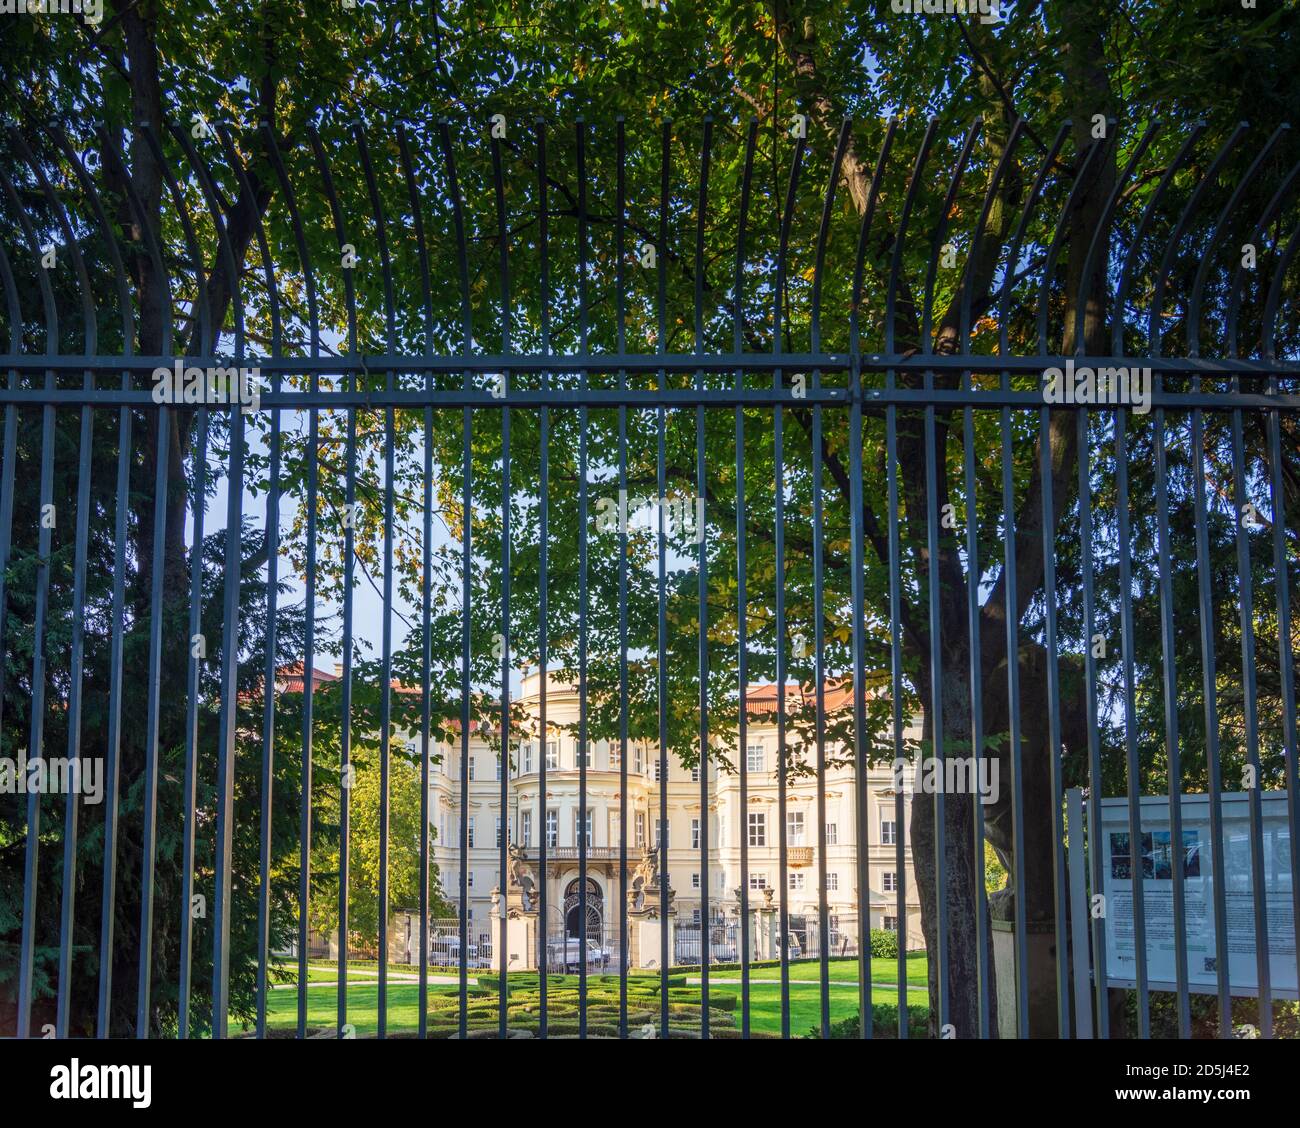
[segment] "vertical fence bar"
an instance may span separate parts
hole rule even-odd
[[[884,326],[884,342],[886,353],[895,349],[897,305],[906,235],[925,164],[936,134],[937,118],[928,120],[907,185],[897,231],[894,237],[886,296]],[[937,949],[933,963],[939,1028],[948,1026],[947,914],[944,869],[944,845],[942,795],[936,794],[933,804],[936,830],[936,929]],[[898,872],[904,873],[905,809],[904,788],[896,778],[895,793],[895,841]],[[888,458],[892,469],[897,453],[896,415],[887,425],[891,433],[887,436]],[[898,951],[898,976],[900,998],[905,998],[904,989],[906,981],[904,944]],[[896,694],[895,711],[896,744],[901,746],[901,713]],[[906,921],[906,906],[901,885],[898,900],[900,923]],[[932,702],[926,714],[932,721],[940,686],[932,686]],[[935,477],[927,463],[926,473],[927,495],[933,494]],[[860,779],[857,786],[859,806],[866,802],[865,779]],[[860,900],[869,909],[869,888],[864,877]],[[886,373],[886,390],[894,391],[896,374],[891,370]],[[930,546],[930,568],[935,556],[927,512],[927,542]],[[896,515],[898,500],[896,490],[890,498],[891,519]],[[932,408],[925,416],[928,434],[933,435]],[[937,639],[932,639],[931,666],[937,659]],[[941,743],[941,735],[932,723],[933,739]],[[931,620],[931,633],[937,636],[936,620]],[[931,586],[931,600],[938,588]]]
[[[315,525],[316,515],[318,411],[315,407],[308,409],[309,425],[307,468],[307,578],[306,615],[303,664],[303,764],[310,764],[311,703],[314,632]],[[296,199],[282,159],[271,123],[263,120],[260,132],[287,209],[304,281],[308,315],[309,354],[314,358],[320,355],[320,336],[314,271]],[[270,830],[271,794],[269,786],[263,789],[262,850],[259,896],[259,968],[257,1036],[266,1037],[267,967],[270,955]],[[339,979],[346,983],[346,914],[339,919]],[[305,1026],[305,997],[301,962],[305,954],[305,945],[299,952],[299,1036]],[[338,1032],[341,1037],[346,987],[340,986]],[[318,375],[314,372],[307,383],[314,392],[318,387]],[[264,761],[264,774],[271,770],[270,749]],[[341,842],[346,842],[346,824],[342,824]],[[342,732],[345,750],[348,730],[345,724]],[[341,889],[346,889],[346,878],[340,881]],[[273,427],[279,415],[273,412]],[[277,390],[280,376],[275,376]]]
[[[1003,606],[1005,610],[1010,755],[1013,781],[1012,810],[1016,899],[1015,905],[1014,952],[1016,971],[1017,1036],[1026,1037],[1028,1032],[1024,899],[1023,802],[1020,741],[1018,648],[1017,639],[1019,608],[1016,591],[1014,492],[1010,447],[1011,421],[1009,408],[1003,407],[1001,413],[1002,502],[1005,525],[1005,538]],[[1051,147],[1039,168],[1011,242],[1007,262],[1016,263],[1029,221],[1035,210],[1047,178],[1068,135],[1070,124],[1066,122],[1059,127]],[[1007,355],[1009,351],[1007,328],[1012,287],[1004,285],[999,308],[999,355]],[[1004,392],[1010,390],[1009,372],[1002,370],[999,387]],[[1053,242],[1053,249],[1060,244],[1063,216]],[[1090,577],[1086,570],[1085,590],[1090,592]],[[1044,341],[1046,334],[1040,321],[1039,339]],[[1094,795],[1100,779],[1099,773],[1094,781]],[[1085,561],[1089,556],[1085,540]]]
[[[226,606],[223,621],[223,705],[221,719],[223,737],[219,752],[217,861],[216,866],[217,911],[214,915],[215,943],[228,945],[229,898],[228,893],[233,809],[234,737],[237,704],[238,632],[243,500],[242,489],[244,416],[242,405],[233,409],[238,418],[232,421],[231,475],[227,530]],[[231,304],[234,315],[234,356],[237,366],[244,360],[245,337],[241,288],[233,250],[218,200],[218,191],[205,161],[198,153],[183,130],[170,128],[195,172],[217,235],[221,260],[231,280]],[[228,958],[214,945],[214,976],[218,968],[228,980]],[[195,819],[193,791],[186,789],[186,818],[191,827]],[[193,910],[188,896],[183,896],[183,925],[188,927]],[[194,881],[188,865],[183,878],[187,894]],[[183,951],[183,971],[188,984],[189,947]],[[183,996],[182,1018],[188,1023],[188,992]],[[214,1037],[225,1037],[225,1026],[214,1023]],[[196,537],[194,551],[201,559],[203,551],[201,538]],[[227,818],[223,824],[221,802],[227,802]],[[222,327],[214,325],[214,345]],[[197,456],[206,460],[206,443]],[[239,395],[231,395],[230,401],[239,402]],[[233,495],[238,489],[239,495],[237,507]],[[187,771],[187,785],[194,777]],[[192,843],[187,843],[192,859]],[[224,989],[228,999],[228,981]],[[191,636],[191,651],[195,644]]]
[[[1065,843],[1063,770],[1062,765],[1060,682],[1058,655],[1055,534],[1056,530],[1056,506],[1054,500],[1051,432],[1049,410],[1045,407],[1039,411],[1039,437],[1044,575],[1043,579],[1050,763],[1049,767],[1053,848],[1054,925],[1056,938],[1057,1002],[1058,1035],[1067,1039],[1071,1028],[1068,954],[1067,907],[1068,892],[1064,850]]]
[[[269,948],[269,895],[272,842],[272,829],[279,578],[279,523],[281,456],[281,414],[278,408],[271,408],[266,529],[267,575],[266,636],[263,677],[262,768],[260,786],[257,994],[256,1036],[265,1038]],[[264,222],[259,214],[255,228],[266,290],[271,329],[271,357],[281,357],[283,345],[278,289]],[[246,169],[236,153],[226,127],[218,126],[217,132],[228,164],[236,171],[241,192],[251,197],[253,190]],[[272,373],[271,390],[277,394],[281,391],[281,373],[277,370]],[[185,920],[191,916],[186,897]],[[192,866],[186,865],[186,878],[192,875]],[[187,789],[187,811],[190,807],[190,793]],[[195,532],[195,543],[203,539]]]
[[[627,516],[620,505],[619,538],[619,826],[619,1038],[628,1037],[627,982],[629,968],[627,847],[628,731],[628,609]],[[620,357],[626,353],[626,271],[625,248],[626,216],[626,159],[625,120],[620,114],[616,119],[617,200],[616,233],[616,349]],[[620,403],[618,410],[618,479],[620,499],[627,496],[627,405]],[[619,391],[627,391],[627,369],[619,369]]]
[[[382,596],[380,718],[379,870],[377,1036],[383,1040],[387,1032],[387,991],[390,817],[389,811],[392,711],[392,653],[395,427],[394,411],[391,405],[385,409],[384,451],[385,455],[383,586]],[[396,352],[396,315],[391,262],[386,238],[384,209],[378,191],[363,128],[358,125],[353,130],[375,222],[375,235],[381,266],[385,313],[385,347],[390,354]],[[385,375],[385,390],[394,391],[394,372],[390,368]]]
[[[1209,616],[1214,605],[1212,597],[1205,489],[1204,425],[1201,408],[1192,411],[1192,471],[1194,498],[1199,614],[1202,661],[1202,690],[1205,721],[1206,756],[1210,787],[1210,813],[1214,903],[1217,988],[1221,1037],[1230,1037],[1232,1032],[1231,998],[1227,970],[1228,939],[1224,882],[1224,844],[1221,800],[1222,784],[1219,745],[1216,666],[1214,644],[1214,625]],[[1199,391],[1199,377],[1194,377],[1194,390]]]
[[[775,619],[778,785],[778,931],[780,939],[781,1033],[783,1038],[790,1038],[789,898],[788,879],[788,769],[786,739],[786,691],[785,600],[784,425],[782,404],[778,402],[774,407],[775,577]],[[784,205],[780,215],[780,230],[773,291],[773,355],[779,358],[785,351],[783,336],[783,301],[786,284],[786,264],[790,233],[806,138],[799,137],[793,155]],[[777,366],[773,373],[773,389],[779,392],[784,390],[783,370]],[[864,788],[864,780],[858,780],[858,788]]]
[[[472,465],[471,450],[472,416],[470,406],[462,408],[462,448],[461,547],[462,551],[461,706],[460,814],[458,832],[458,846],[460,861],[459,886],[459,948],[458,1035],[464,1040],[467,1030],[467,845],[468,772],[471,713],[471,608],[470,589],[472,578]],[[461,298],[462,352],[468,356],[472,348],[473,338],[468,257],[463,211],[449,124],[444,120],[439,123],[439,132],[447,178],[447,193],[451,201]],[[467,367],[462,375],[462,390],[471,390],[471,372]],[[543,1009],[542,1032],[544,1036],[545,1014]]]
[[[977,780],[982,778],[984,748],[983,685],[983,652],[981,642],[979,523],[975,461],[975,412],[969,404],[963,409],[963,485],[965,500],[967,626],[968,634],[971,754]],[[991,1025],[989,936],[990,926],[986,885],[982,875],[986,847],[983,797],[978,795],[971,798],[976,884],[974,891],[976,963],[978,1002],[978,1037],[989,1038]],[[973,294],[977,266],[993,206],[1022,134],[1022,119],[1017,119],[1010,129],[997,164],[990,177],[963,276],[958,338],[964,345],[970,338]],[[962,373],[961,389],[968,394],[974,390],[972,373],[968,370]],[[905,984],[899,983],[900,1000],[904,998]],[[900,1022],[900,1031],[907,1026]]]
[[[1289,838],[1288,859],[1292,876],[1292,921],[1300,921],[1300,839],[1296,834],[1300,824],[1300,777],[1297,772],[1297,737],[1296,700],[1291,632],[1291,607],[1285,531],[1285,498],[1283,475],[1280,413],[1274,408],[1268,412],[1268,434],[1270,473],[1269,480],[1278,629],[1278,663],[1282,705],[1282,725],[1285,789]],[[1269,376],[1269,391],[1275,395],[1278,389],[1276,376]],[[1271,355],[1271,347],[1266,347],[1265,355]]]
[[[1221,778],[1213,651],[1205,648],[1213,639],[1213,627],[1205,622],[1210,607],[1208,577],[1203,570],[1209,565],[1202,548],[1208,553],[1208,533],[1202,538],[1205,524],[1203,422],[1199,408],[1193,410],[1192,426],[1194,491],[1203,667],[1203,690],[1206,721],[1207,762],[1211,782],[1210,817],[1215,880],[1214,887],[1217,983],[1222,1033],[1226,1037],[1231,1034],[1231,1001],[1228,968],[1227,928],[1222,877],[1222,841]],[[1160,356],[1163,337],[1164,296],[1175,254],[1208,190],[1214,185],[1231,152],[1243,138],[1248,128],[1245,122],[1238,123],[1199,178],[1165,245],[1159,269],[1154,274],[1154,284],[1148,312],[1147,341],[1152,356]],[[1189,356],[1199,354],[1199,291],[1204,282],[1204,271],[1198,268],[1187,310],[1187,339]],[[1157,199],[1175,170],[1190,153],[1204,126],[1197,124],[1157,190]],[[1235,199],[1231,197],[1205,253],[1209,256]],[[1117,308],[1122,309],[1122,297],[1127,285],[1128,265],[1126,261]],[[1138,940],[1139,971],[1145,971],[1145,945]],[[1140,997],[1140,1019],[1146,1018],[1146,992]],[[1200,374],[1192,378],[1192,391],[1200,393]],[[1135,898],[1135,915],[1142,916],[1142,899]],[[1259,166],[1259,157],[1246,175],[1248,179]]]
[[[539,718],[539,778],[537,806],[539,873],[538,957],[539,971],[539,1038],[547,1037],[547,979],[549,948],[548,921],[546,804],[547,800],[546,774],[548,766],[546,760],[548,734],[547,711],[548,674],[549,506],[549,408],[543,403],[539,413]],[[547,159],[545,122],[540,118],[535,123],[538,169],[541,353],[545,359],[551,352],[550,319],[549,228]],[[541,374],[543,390],[550,386],[550,370],[544,367]]]
[[[1283,719],[1282,727],[1287,821],[1289,836],[1288,859],[1292,876],[1292,920],[1300,921],[1300,843],[1300,775],[1297,769],[1297,728],[1291,612],[1290,580],[1286,549],[1286,497],[1284,483],[1281,416],[1277,408],[1271,407],[1268,420],[1268,449],[1270,502],[1273,530],[1274,567],[1278,621],[1278,663]],[[1299,227],[1289,238],[1279,259],[1265,302],[1260,354],[1271,363],[1276,362],[1274,337],[1284,279],[1300,246]],[[1268,381],[1269,394],[1277,395],[1279,390],[1277,374],[1270,374]]]
[[[90,504],[90,452],[94,434],[90,408],[83,408],[78,493],[78,515],[74,594],[74,625],[72,687],[69,697],[69,759],[80,761],[81,696],[84,677],[84,600]],[[59,981],[56,1016],[56,1037],[68,1037],[73,951],[72,934],[75,923],[76,873],[78,830],[75,794],[70,789],[66,814],[61,911]],[[95,186],[80,158],[60,130],[50,134],[78,180],[100,230],[116,284],[122,335],[122,354],[129,358],[134,352],[132,305],[125,268],[110,224]],[[16,476],[12,458],[13,445],[6,443],[4,491],[8,504],[0,502],[0,509],[11,515],[13,482]],[[85,276],[84,260],[65,226],[64,239],[73,250],[87,303],[91,287]],[[18,299],[7,263],[0,267],[12,316]],[[97,351],[97,326],[93,318],[84,326],[87,353]],[[4,544],[0,551],[0,574],[7,568],[9,516],[2,516]],[[88,371],[83,375],[83,390],[93,390],[95,381]],[[6,615],[3,583],[0,579],[0,621]],[[21,318],[11,321],[11,332],[19,329]],[[6,411],[7,425],[14,415],[12,405]],[[0,699],[3,695],[3,679],[0,675]]]
[[[242,522],[244,449],[244,413],[236,404],[232,409],[222,652],[222,704],[217,775],[217,810],[215,887],[213,981],[213,1038],[226,1037],[229,1000],[230,935],[230,906],[232,871],[232,842],[234,813],[234,782],[236,749],[239,603],[241,573],[240,532]]]
[[[1104,888],[1104,874],[1101,821],[1103,784],[1098,717],[1098,679],[1094,647],[1095,607],[1092,539],[1091,472],[1088,434],[1089,414],[1079,410],[1076,414],[1076,429],[1081,557],[1080,567],[1083,595],[1085,703],[1088,755],[1088,855],[1092,896],[1099,896]],[[1093,983],[1098,1038],[1107,1038],[1109,1033],[1108,988],[1105,919],[1093,913],[1091,920]]]
[[[209,411],[202,406],[196,413],[198,432],[193,469],[192,503],[193,545],[191,552],[190,605],[188,643],[187,709],[185,735],[185,754],[183,843],[178,1034],[181,1039],[189,1037],[193,922],[192,901],[194,884],[195,820],[201,670],[205,644],[202,634],[205,518],[206,514],[207,452],[209,437]],[[268,604],[268,624],[274,622]]]
[[[80,411],[79,447],[73,577],[72,628],[67,711],[69,780],[79,778],[84,643],[86,562],[89,531],[90,461],[92,430],[92,408],[86,403]],[[77,806],[78,788],[69,783],[65,804],[63,864],[61,886],[58,989],[56,1000],[55,1036],[67,1036],[69,977],[72,952],[78,811]],[[77,279],[83,319],[83,344],[88,356],[97,352],[97,320],[90,281],[80,249],[64,208],[44,172],[16,129],[10,132],[16,147],[33,171],[43,195],[55,217],[65,245],[69,251]],[[93,377],[88,369],[83,372],[83,391],[93,391]]]
[[[344,601],[342,653],[340,826],[339,831],[339,909],[337,1037],[347,1036],[347,978],[349,946],[348,914],[349,856],[349,794],[352,776],[351,747],[353,587],[355,571],[356,477],[356,409],[349,405],[347,419],[344,537]],[[310,412],[308,502],[307,626],[304,667],[304,725],[301,774],[298,959],[298,1038],[306,1037],[308,958],[312,776],[316,559],[315,531],[318,448],[318,407]],[[352,259],[347,254],[348,236],[329,166],[316,129],[308,130],[330,211],[343,276],[347,326],[347,354],[351,359],[358,354],[357,315]],[[358,392],[356,370],[349,376],[349,392]]]
[[[579,811],[577,833],[579,874],[579,1038],[587,1037],[587,965],[588,961],[587,898],[589,835],[588,770],[591,753],[588,728],[587,680],[588,621],[588,409],[584,402],[579,408],[579,661]],[[586,125],[580,118],[576,123],[576,157],[578,184],[578,270],[579,348],[584,357],[588,351],[588,303],[586,286],[588,250],[586,152]],[[580,376],[581,388],[587,388],[588,375],[584,368]]]
[[[824,587],[822,578],[824,554],[822,479],[823,445],[821,405],[817,402],[813,408],[812,432],[814,573],[815,725],[817,788],[816,792],[818,880],[818,937],[820,996],[820,1030],[823,1038],[829,1038],[830,998],[826,846],[825,666],[824,643]],[[821,297],[825,252],[836,188],[845,149],[849,138],[850,122],[846,119],[841,123],[830,171],[817,238],[813,284],[810,348],[815,354],[821,350],[820,322]],[[820,389],[820,370],[813,369],[813,389]]]
[[[1028,1038],[1028,993],[1025,889],[1024,784],[1020,722],[1018,607],[1016,591],[1016,540],[1011,419],[1009,407],[1001,410],[1001,445],[1003,514],[1005,526],[1005,554],[1004,558],[1009,739],[1013,789],[1012,804],[1014,854],[1015,910],[1015,994],[1018,1038]]]
[[[52,508],[55,407],[49,402],[42,409],[40,492],[40,521],[34,589],[31,702],[28,762],[43,760],[45,672],[45,624],[48,596],[52,529],[47,517]],[[27,818],[24,855],[24,872],[16,1033],[19,1038],[29,1038],[33,995],[37,885],[38,881],[42,791],[33,787],[27,794]],[[46,356],[52,360],[60,352],[57,308],[46,269],[42,263],[36,273],[45,314]],[[15,210],[34,262],[41,263],[39,240],[8,176],[0,172],[5,192]],[[55,389],[54,369],[46,369],[44,384],[46,392]],[[13,473],[12,462],[6,468]]]
[[[1232,471],[1240,616],[1247,769],[1243,774],[1243,788],[1247,793],[1250,845],[1250,859],[1258,991],[1258,1011],[1261,1036],[1270,1039],[1273,1035],[1271,968],[1265,877],[1263,830],[1255,658],[1254,614],[1249,537],[1247,518],[1255,508],[1248,503],[1244,467],[1242,411],[1235,408],[1231,414]],[[1174,842],[1171,847],[1178,850],[1182,843]]]
[[[130,481],[133,414],[125,405],[119,411],[119,433],[116,490],[118,502],[115,518],[114,566],[108,731],[108,761],[106,767],[106,805],[104,839],[104,866],[99,953],[100,971],[96,1026],[97,1038],[107,1038],[111,1032],[112,979],[116,917],[117,859],[121,757],[124,653],[126,546],[130,505]],[[173,332],[169,282],[158,241],[151,225],[146,222],[144,208],[133,187],[122,158],[110,134],[102,129],[99,135],[104,159],[118,174],[131,213],[143,234],[159,291],[158,300],[163,313],[163,355],[171,352]],[[129,369],[122,374],[122,391],[130,390],[131,380]],[[201,324],[206,322],[206,299],[200,301]],[[9,520],[0,520],[7,534]]]
[[[667,1039],[669,1026],[668,975],[670,948],[666,917],[669,901],[668,856],[668,722],[666,564],[665,506],[659,504],[657,527],[658,567],[657,585],[658,605],[657,657],[659,772],[659,827],[655,842],[660,893],[660,1036]],[[656,352],[662,356],[666,353],[667,323],[666,300],[667,227],[670,204],[670,176],[672,121],[666,118],[662,126],[661,175],[657,262],[657,319]],[[657,455],[656,474],[657,498],[666,497],[666,410],[662,403],[657,410]],[[659,368],[656,387],[661,394],[667,389],[665,369]]]
[[[506,889],[508,881],[505,816],[508,773],[505,769],[510,730],[510,630],[511,558],[510,547],[511,465],[511,422],[510,407],[502,406],[502,528],[501,565],[502,599],[501,622],[502,677],[500,753],[502,758],[501,785],[501,831],[497,845],[499,852],[499,887],[501,891],[499,930],[498,1037],[507,1037]],[[501,149],[498,137],[491,140],[492,174],[497,217],[498,262],[501,294],[501,347],[504,354],[510,352],[511,302],[507,229]],[[503,391],[508,392],[509,373],[502,373]],[[462,969],[465,963],[466,949],[462,945]]]
[[[740,906],[741,1036],[746,1040],[750,1035],[750,977],[751,935],[750,931],[747,812],[748,808],[748,609],[746,553],[745,466],[744,408],[739,404],[735,408],[736,539],[737,563],[737,638],[739,794],[738,829],[740,841]],[[752,117],[748,123],[742,177],[732,301],[733,352],[740,353],[743,345],[743,322],[744,272],[747,226],[758,123]],[[735,386],[739,392],[744,387],[744,370],[736,369]]]
[[[430,839],[429,797],[431,766],[432,648],[433,492],[433,409],[427,402],[424,408],[422,498],[423,518],[422,541],[421,614],[422,651],[421,658],[421,778],[419,883],[420,887],[420,936],[418,1037],[427,1037],[428,1000]],[[397,136],[404,178],[406,182],[419,264],[425,328],[424,355],[434,356],[434,324],[429,260],[419,196],[404,125],[399,122]],[[424,383],[426,397],[433,398],[433,373],[426,369]]]
[[[0,646],[5,641],[8,602],[7,574],[11,547],[14,489],[17,478],[16,458],[18,405],[15,399],[6,404],[3,456],[4,475],[0,488]],[[0,278],[4,287],[9,325],[9,353],[17,356],[22,348],[23,319],[12,269],[2,241],[0,241]],[[6,676],[5,663],[0,661],[0,722],[2,722]],[[18,391],[18,373],[11,367],[7,386],[10,392]]]
[[[879,197],[879,189],[899,121],[891,117],[886,126],[858,233],[850,305],[850,470],[851,542],[852,682],[854,698],[854,779],[864,778],[867,768],[867,745],[865,649],[865,544],[866,526],[863,491],[863,387],[861,365],[860,317],[867,247]],[[897,535],[898,510],[894,434],[894,404],[886,407],[887,431],[886,469],[889,497],[888,567],[894,764],[902,757],[901,686],[901,656],[899,630]],[[868,810],[859,796],[854,799],[855,822],[854,835],[856,867],[859,1029],[860,1038],[870,1038],[873,1032],[869,925]],[[906,971],[901,952],[898,966],[900,1010],[898,1038],[907,1038]],[[898,898],[901,907],[906,887],[906,872],[900,866]],[[893,388],[893,371],[887,373],[887,386]],[[906,913],[900,910],[900,919],[906,921]]]
[[[705,509],[708,494],[705,457],[704,406],[698,403],[695,417],[698,542],[697,574],[699,754],[698,769],[700,788],[700,834],[699,843],[701,875],[700,932],[701,994],[701,1039],[708,1039],[710,1034],[709,1000],[711,949],[711,928],[709,902],[710,871],[708,849],[709,844],[708,667],[707,533]],[[703,305],[705,228],[713,126],[712,116],[703,118],[703,132],[695,246],[694,345],[697,355],[704,352]],[[704,391],[703,370],[696,370],[696,391]]]

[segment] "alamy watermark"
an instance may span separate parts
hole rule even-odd
[[[244,413],[256,413],[260,408],[260,368],[214,367],[185,367],[178,358],[172,368],[158,367],[153,371],[154,387],[152,393],[153,401],[158,404],[185,404],[204,405],[239,404]]]
[[[98,25],[103,19],[103,0],[0,0],[0,14],[6,15],[21,14],[43,15],[68,14],[80,14],[88,25]]]
[[[659,515],[662,511],[666,537],[684,536],[698,544],[703,543],[705,532],[705,510],[703,497],[629,497],[626,490],[620,490],[617,498],[607,497],[598,499],[596,503],[596,528],[600,531],[627,530],[630,521],[657,533],[659,526]]]
[[[1000,766],[997,758],[968,756],[947,755],[943,757],[922,757],[917,764],[911,790],[919,794],[978,795],[985,805],[997,803],[1000,793]],[[906,790],[908,772],[912,765],[910,760],[900,757],[891,762],[895,788],[900,791]]]
[[[28,760],[25,749],[20,749],[16,757],[0,756],[0,794],[81,794],[88,805],[96,805],[102,802],[104,795],[104,765],[102,757],[40,757]]]
[[[896,14],[935,15],[978,15],[982,24],[994,24],[999,21],[1001,0],[891,0],[891,11]]]
[[[67,1065],[56,1065],[51,1068],[49,1094],[52,1099],[130,1100],[133,1107],[141,1109],[151,1107],[151,1065],[117,1065],[82,1063],[74,1056]]]
[[[1122,367],[1076,368],[1072,358],[1067,360],[1065,368],[1049,367],[1044,372],[1043,398],[1045,403],[1053,405],[1070,404],[1129,405],[1135,415],[1146,415],[1151,409],[1152,377],[1151,368]]]

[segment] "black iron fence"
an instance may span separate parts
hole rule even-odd
[[[564,134],[565,167],[548,166],[546,129],[494,120],[459,140],[449,125],[280,137],[205,126],[132,136],[133,160],[155,162],[164,206],[139,194],[114,133],[102,132],[93,155],[40,126],[7,137],[0,264],[7,332],[0,551],[4,755],[104,765],[102,803],[30,789],[5,828],[16,975],[0,983],[16,1033],[229,1034],[233,1018],[262,1036],[277,1020],[268,988],[295,973],[298,1034],[309,1031],[308,938],[318,907],[340,936],[368,904],[380,974],[375,1029],[388,1029],[390,860],[411,844],[390,828],[404,732],[418,748],[419,1033],[466,1033],[484,1013],[464,957],[449,1027],[430,1021],[429,961],[476,945],[481,918],[432,936],[430,761],[460,755],[458,813],[470,810],[470,737],[512,750],[532,725],[548,733],[547,680],[524,716],[515,668],[562,670],[579,695],[575,737],[619,746],[611,897],[620,1032],[652,981],[661,1033],[754,1035],[749,850],[777,841],[778,1033],[832,1032],[832,994],[869,1037],[909,998],[911,958],[872,959],[868,902],[892,905],[895,928],[920,894],[932,1035],[1190,1033],[1201,1023],[1228,1036],[1248,1012],[1264,1035],[1295,1030],[1297,870],[1293,586],[1299,525],[1294,169],[1276,167],[1273,134],[1239,173],[1244,128],[1208,151],[1200,128],[1167,148],[1159,126],[1125,140],[1115,123],[1041,144],[1017,123],[990,150],[925,129],[909,162],[893,159],[903,128],[846,125],[826,146],[711,121],[630,157],[623,122]],[[739,918],[723,930],[660,927],[654,976],[630,973],[628,916],[671,907],[670,870],[629,845],[628,768],[632,742],[700,768],[693,804],[709,813],[719,770],[738,776]],[[810,1019],[792,1007],[787,798],[801,779],[817,786],[812,838],[821,908],[802,935],[820,1000]],[[850,936],[828,910],[826,773],[841,762],[854,771],[841,839],[856,842]],[[759,841],[747,764],[751,686],[772,684],[778,794]],[[498,1033],[519,1020],[546,1034],[551,944],[538,944],[539,978],[492,977]],[[544,755],[528,860],[541,919],[549,919]],[[362,850],[352,779],[378,763],[377,864]],[[640,491],[656,501],[649,526],[594,524],[595,502]],[[868,766],[897,759],[916,774],[873,811]],[[381,610],[376,660],[356,648],[361,583]],[[1086,787],[1087,851],[1070,886],[1080,832],[1066,833],[1067,791]],[[440,875],[469,904],[467,818],[451,822],[459,871]],[[578,947],[586,949],[589,850],[578,841]],[[336,1030],[350,1029],[346,955],[339,954]],[[854,960],[856,990],[831,989],[830,959]],[[719,824],[706,816],[695,847],[708,874]],[[589,966],[577,960],[578,1032],[586,1032]],[[669,499],[701,500],[701,520],[669,522]],[[512,903],[503,895],[490,946],[505,952]],[[709,973],[717,943],[741,968],[734,982]],[[506,835],[498,835],[498,888],[514,888]],[[579,820],[596,800],[585,760],[578,771]],[[897,849],[883,888],[866,846]],[[685,1002],[671,968],[687,962],[701,980]],[[784,168],[782,185],[755,173],[760,147]],[[320,655],[340,655],[338,678],[314,673]],[[410,611],[406,644],[393,640],[400,605]],[[670,787],[659,787],[657,817],[670,823]],[[274,958],[296,932],[296,968]],[[517,809],[501,771],[498,812]]]

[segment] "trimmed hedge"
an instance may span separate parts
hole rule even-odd
[[[540,996],[537,973],[508,973],[507,1029],[537,1034],[540,1026]],[[619,1025],[619,978],[603,976],[589,979],[587,997],[587,1031],[590,1036],[617,1037]],[[466,997],[467,1036],[473,1038],[495,1037],[499,1029],[499,976],[486,976]],[[697,1037],[700,1030],[701,989],[687,985],[683,976],[668,979],[669,1037]],[[577,1033],[580,1010],[580,993],[575,983],[548,976],[547,1005],[547,1035],[565,1036]],[[627,980],[628,1029],[660,1023],[660,980],[646,977]],[[427,1027],[431,1037],[450,1037],[459,1031],[459,997],[449,993],[431,996]],[[736,995],[710,991],[710,1028],[721,1036],[730,1036],[735,1028]]]

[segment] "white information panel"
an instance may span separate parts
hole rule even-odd
[[[1102,799],[1099,842],[1103,859],[1107,977],[1111,987],[1131,987],[1136,985],[1136,949],[1134,941],[1134,875],[1141,870],[1148,980],[1152,989],[1175,990],[1176,980],[1172,850],[1167,796],[1140,798],[1141,843],[1133,850],[1126,798]],[[1213,855],[1210,828],[1210,797],[1188,794],[1181,799],[1185,892],[1185,927],[1189,987],[1192,992],[1217,993]],[[1258,977],[1248,798],[1243,792],[1221,796],[1224,842],[1224,896],[1226,908],[1228,978],[1233,995],[1256,995]],[[1261,792],[1264,887],[1271,990],[1276,997],[1297,999],[1297,966],[1286,792]]]

